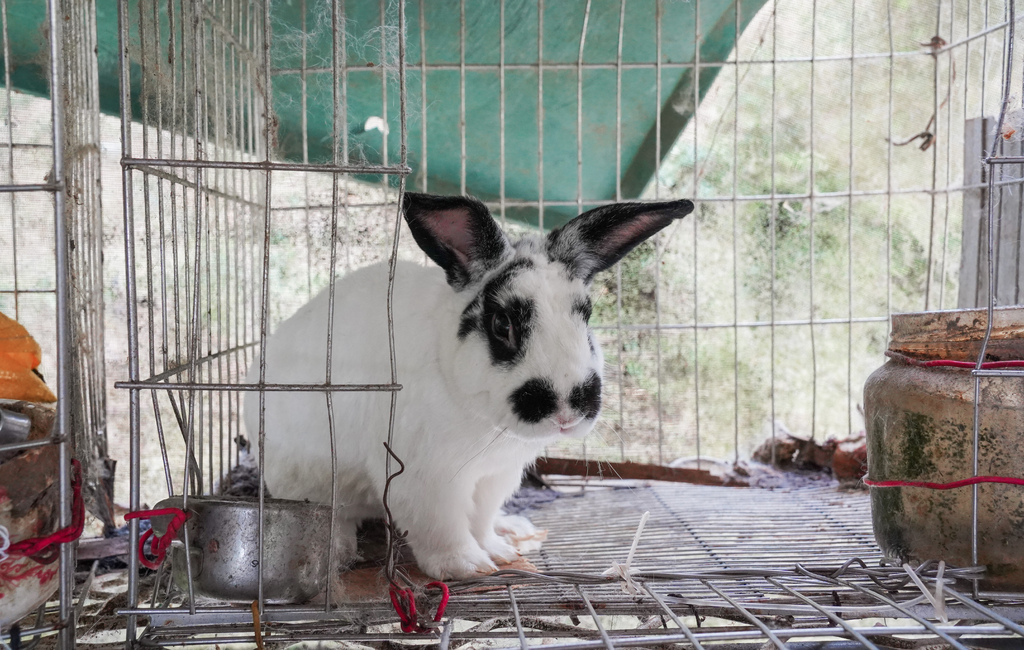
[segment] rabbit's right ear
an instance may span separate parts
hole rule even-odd
[[[456,291],[471,284],[504,258],[512,253],[512,247],[484,204],[473,197],[431,195],[405,192],[403,202],[403,212],[414,238],[421,249],[444,270],[448,282]]]
[[[611,267],[635,247],[670,224],[673,220],[682,218],[694,211],[694,204],[689,200],[677,200],[665,202],[645,203],[620,203],[605,205],[585,212],[549,234],[547,240],[547,250],[550,259],[564,263],[571,276],[579,278],[589,285],[596,273]]]

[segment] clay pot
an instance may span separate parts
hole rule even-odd
[[[973,453],[974,381],[970,369],[938,367],[926,368],[892,358],[867,379],[864,396],[869,480],[947,483],[972,476]],[[902,560],[944,560],[955,567],[971,565],[972,513],[972,486],[948,490],[937,490],[919,487],[871,487],[871,497],[874,532],[879,545],[887,555]],[[978,560],[987,566],[986,587],[1024,589],[1024,487],[1005,484],[978,485]],[[1018,378],[985,378],[981,379],[978,475],[1024,478],[1024,383]],[[975,362],[988,318],[985,310],[951,311],[893,315],[890,351],[920,360],[945,359]],[[986,360],[1024,359],[1024,308],[997,309]]]

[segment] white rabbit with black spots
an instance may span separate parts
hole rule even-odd
[[[394,281],[393,312],[398,384],[393,445],[406,471],[392,483],[390,505],[397,527],[408,532],[407,538],[420,569],[433,577],[461,579],[495,570],[495,563],[514,560],[518,553],[505,535],[512,523],[499,511],[518,486],[524,469],[545,446],[568,436],[583,436],[591,430],[601,410],[603,355],[587,324],[591,313],[589,286],[595,274],[613,265],[638,244],[693,210],[692,201],[610,204],[588,211],[544,237],[538,234],[512,241],[502,232],[485,206],[476,199],[405,193],[403,211],[414,239],[438,267],[398,262]],[[326,393],[270,391],[265,391],[265,482],[273,497],[331,502],[331,454]],[[333,399],[339,514],[343,554],[354,556],[354,529],[362,519],[381,516],[391,393],[385,392],[335,392]],[[389,264],[380,263],[340,277],[335,288],[331,383],[386,384],[391,380],[386,305]],[[325,290],[278,327],[265,346],[266,384],[324,384],[326,373],[329,290]],[[259,393],[247,393],[244,410],[246,426],[255,439],[260,428]],[[258,359],[247,375],[250,384],[260,381]]]

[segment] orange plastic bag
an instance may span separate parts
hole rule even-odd
[[[57,399],[49,389],[38,374],[32,371],[41,363],[41,350],[39,345],[19,323],[0,312],[0,398],[22,400],[37,402],[53,402]]]

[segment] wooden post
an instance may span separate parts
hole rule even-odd
[[[989,297],[988,284],[988,173],[994,173],[997,185],[993,195],[996,233],[995,247],[996,263],[995,286],[997,305],[1015,305],[1024,302],[1024,244],[1021,239],[1024,210],[1024,181],[1024,165],[1005,165],[989,167],[983,160],[991,149],[996,122],[994,118],[974,118],[967,121],[965,127],[964,158],[964,184],[967,188],[964,193],[962,243],[958,308],[979,308],[987,306]],[[1021,141],[1004,143],[1003,155],[1020,156],[1024,150]]]

